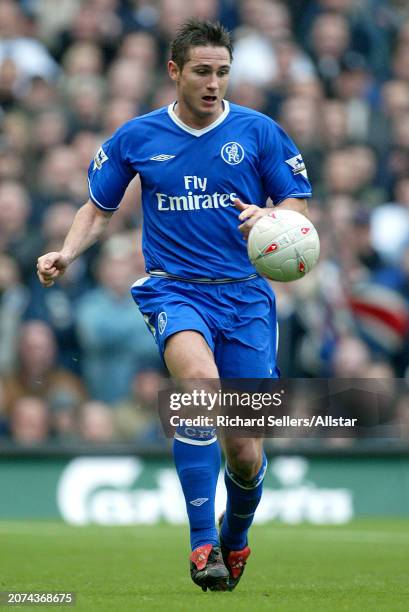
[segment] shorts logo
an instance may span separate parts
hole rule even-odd
[[[164,333],[167,323],[167,316],[165,312],[163,310],[158,316],[158,330],[160,335],[162,335]]]
[[[235,142],[228,142],[222,147],[221,152],[222,157],[225,162],[231,165],[236,165],[240,163],[244,158],[245,153],[243,147],[239,143]]]
[[[96,169],[100,170],[103,164],[104,163],[108,160],[108,156],[105,153],[102,147],[100,147],[96,154],[94,158],[94,161],[93,170],[97,170]]]

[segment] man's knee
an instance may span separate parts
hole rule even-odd
[[[213,364],[208,362],[201,362],[197,363],[192,363],[187,365],[184,370],[184,374],[183,378],[197,380],[203,380],[212,379],[215,377],[216,373],[213,367]],[[217,388],[216,384],[214,387],[215,391]],[[214,385],[211,385],[212,390]]]
[[[231,441],[226,449],[226,456],[229,467],[234,473],[244,480],[250,480],[255,477],[260,469],[262,462],[262,448],[252,440],[237,440],[234,442]]]
[[[213,354],[204,338],[200,333],[188,330],[176,333],[167,340],[164,356],[167,366],[172,376],[178,379],[209,379],[218,378],[218,373]]]

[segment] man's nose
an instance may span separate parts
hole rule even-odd
[[[207,88],[213,90],[217,90],[219,86],[217,75],[212,75],[207,84]]]

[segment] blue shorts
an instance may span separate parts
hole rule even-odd
[[[220,378],[279,378],[279,371],[276,365],[277,339],[277,330],[275,296],[269,284],[261,277],[239,282],[211,284],[201,283],[193,283],[165,278],[148,277],[139,281],[131,288],[131,293],[158,345],[162,358],[167,338],[176,333],[185,330],[194,330],[202,334],[214,355]]]

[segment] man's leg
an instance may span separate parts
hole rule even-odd
[[[203,441],[200,437],[187,439],[182,436],[174,440],[174,458],[176,468],[185,498],[190,527],[190,535],[192,552],[191,559],[191,571],[193,580],[204,589],[226,590],[228,574],[220,556],[218,533],[215,524],[215,511],[214,506],[217,481],[220,469],[220,449],[216,438]],[[189,389],[188,379],[218,379],[218,371],[211,351],[203,336],[196,331],[183,331],[174,334],[167,340],[164,356],[167,367],[172,377],[178,380],[185,380]]]
[[[261,439],[246,439],[230,437],[226,437],[223,442],[226,456],[225,481],[228,496],[227,505],[222,527],[222,538],[225,544],[232,550],[242,550],[247,544],[247,532],[253,521],[254,514],[261,498],[263,480],[267,464],[263,451]]]
[[[247,381],[244,385],[246,391],[249,384],[257,390],[262,379],[269,379],[280,375],[276,366],[277,336],[275,298],[271,288],[264,279],[259,279],[228,288],[230,304],[236,305],[236,313],[235,324],[229,328],[226,324],[223,334],[223,340],[215,345],[215,359],[221,379],[254,379],[253,383]],[[226,456],[225,480],[227,492],[227,506],[221,529],[221,543],[231,551],[240,551],[247,547],[247,533],[261,498],[263,480],[267,465],[261,438],[243,439],[226,436],[223,442]],[[243,387],[242,383],[238,382],[238,388]]]
[[[233,589],[240,579],[247,559],[250,554],[247,536],[249,528],[253,522],[254,514],[261,499],[264,475],[267,467],[267,461],[263,452],[262,439],[245,439],[226,436],[223,442],[226,457],[225,476],[225,481],[227,492],[227,503],[220,530],[220,536],[224,561],[230,572],[229,588]]]

